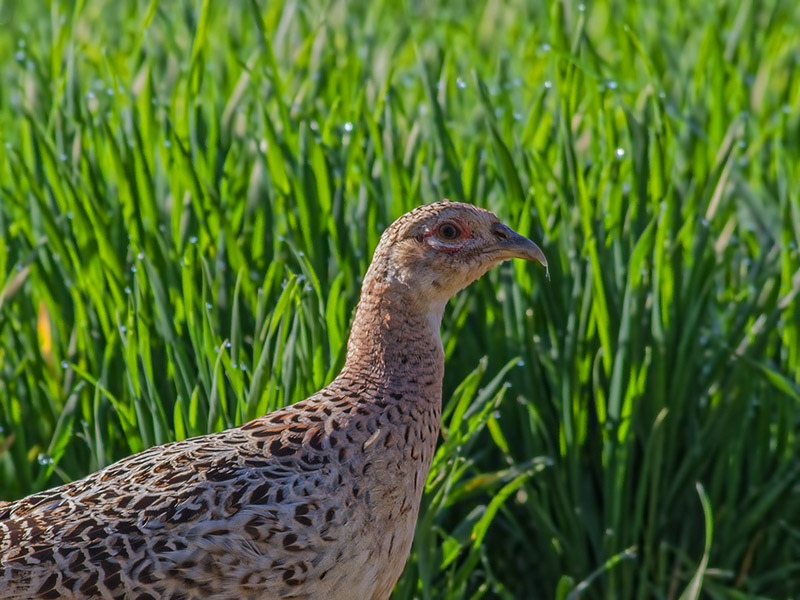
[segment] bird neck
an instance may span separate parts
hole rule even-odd
[[[446,301],[431,306],[421,303],[407,288],[368,275],[365,280],[349,339],[346,363],[340,377],[363,385],[377,396],[386,397],[389,391],[417,398],[418,402],[431,402],[440,405],[444,365],[444,355],[440,332],[441,321]]]

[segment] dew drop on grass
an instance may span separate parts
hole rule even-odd
[[[240,364],[240,367],[239,367],[241,371],[246,371],[247,369],[246,365],[244,364]]]
[[[53,464],[54,461],[52,457],[45,453],[40,453],[37,457],[37,461],[40,465],[44,466],[48,465]]]
[[[544,43],[540,45],[539,49],[543,52],[549,52],[551,49],[551,47],[549,43]]]
[[[577,8],[579,12],[585,12],[586,8],[586,6],[582,3],[578,5]]]
[[[618,84],[615,80],[610,80],[606,82],[607,89],[614,90],[618,88]]]
[[[124,289],[124,293],[127,295],[129,295],[131,294],[131,290],[130,287],[126,286]]]
[[[60,364],[62,369],[66,369],[69,367],[69,363],[65,360],[62,360]]]
[[[310,285],[306,285],[304,288],[305,291],[309,292],[313,290],[312,286]]]
[[[516,366],[519,367],[524,367],[525,365],[525,361],[521,359],[517,361]]]
[[[192,244],[196,244],[198,241],[198,237],[196,236],[192,236],[189,238],[189,242]]]
[[[518,112],[514,112],[513,115],[514,120],[518,121],[522,119],[522,114]]]
[[[224,345],[226,349],[227,348],[231,348],[231,343],[230,341],[226,341]]]
[[[615,156],[619,159],[623,158],[625,155],[625,151],[624,149],[620,147],[621,148],[617,148],[615,152]]]
[[[127,327],[125,325],[121,325],[120,328],[121,333],[125,334],[126,332],[127,334]]]
[[[346,122],[344,125],[344,130],[347,132],[352,132],[353,130],[353,124],[350,122]]]
[[[456,81],[456,85],[458,89],[465,89],[467,86],[466,82],[460,77],[458,77]]]
[[[709,223],[707,219],[703,218],[701,221],[701,225],[704,227],[708,227]]]
[[[21,51],[17,51],[14,56],[16,61],[22,63],[25,59],[25,53]]]
[[[207,303],[206,306],[207,309],[210,310],[214,307],[212,305],[211,303]]]
[[[232,368],[236,369],[237,367],[238,369],[238,364],[234,362],[231,363]]]
[[[109,96],[113,96],[114,94],[114,90],[111,88],[106,88],[106,94]]]
[[[139,260],[143,260],[145,258],[145,254],[143,252],[139,252],[137,255],[137,259]]]
[[[132,273],[136,273],[137,271],[137,270],[135,266],[131,266],[131,269],[130,269]]]
[[[552,87],[552,83],[550,80],[546,80],[543,85],[547,89],[551,89]]]

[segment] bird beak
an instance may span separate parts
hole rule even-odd
[[[492,247],[492,251],[496,251],[502,256],[503,260],[513,258],[519,258],[532,261],[536,261],[546,268],[548,267],[547,260],[542,250],[532,241],[514,231],[506,225],[498,223],[492,228],[500,239],[496,245]]]

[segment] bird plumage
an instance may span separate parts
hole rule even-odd
[[[0,506],[0,598],[137,599],[388,599],[409,555],[423,488],[438,438],[444,358],[438,327],[447,299],[499,262],[514,255],[546,262],[536,246],[497,222],[493,214],[461,203],[438,203],[418,208],[397,220],[384,234],[365,278],[342,372],[328,386],[307,399],[230,430],[158,446],[122,460],[83,479]],[[460,235],[453,239],[441,223],[452,224]]]

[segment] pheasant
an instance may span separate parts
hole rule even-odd
[[[111,599],[146,600],[272,599],[387,600],[409,556],[423,488],[432,460],[439,430],[444,360],[439,328],[447,300],[500,262],[515,257],[547,263],[539,246],[500,223],[491,212],[463,203],[442,202],[421,206],[402,216],[384,232],[365,277],[348,344],[344,368],[328,386],[307,399],[229,430],[154,447],[122,460],[82,479],[0,506],[0,599]]]

